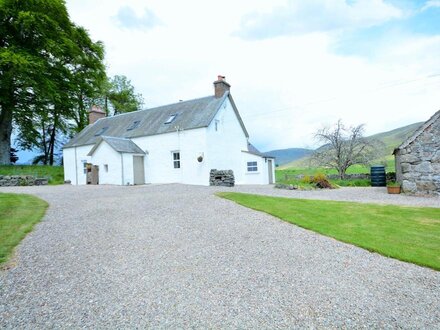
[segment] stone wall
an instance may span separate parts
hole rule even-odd
[[[220,170],[212,169],[210,172],[210,186],[222,186],[233,187],[235,183],[235,180],[234,175],[232,170]]]
[[[34,176],[24,175],[14,175],[10,176],[4,175],[0,175],[0,187],[3,186],[24,186],[43,185],[47,185],[48,183],[48,179],[46,178],[35,178]]]
[[[396,150],[396,165],[397,181],[401,183],[403,191],[407,193],[420,194],[429,194],[440,195],[440,120],[438,119],[432,123],[412,142],[404,148]]]

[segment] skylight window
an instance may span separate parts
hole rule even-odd
[[[170,115],[166,122],[163,124],[169,124],[173,122],[177,116],[177,114],[172,114],[174,115]]]
[[[135,129],[138,127],[139,127],[140,123],[140,121],[138,120],[136,121],[134,121],[127,129],[127,131]]]
[[[96,134],[95,132],[95,136],[99,136],[106,132],[107,131],[109,127],[105,127],[101,128]]]

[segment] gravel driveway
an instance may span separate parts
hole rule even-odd
[[[387,258],[314,233],[216,197],[213,192],[226,189],[181,185],[153,185],[129,187],[103,186],[66,186],[5,188],[0,191],[28,192],[37,195],[51,203],[45,218],[18,248],[15,267],[0,273],[0,328],[209,328],[301,328],[305,327],[382,328],[440,328],[440,272]],[[262,193],[288,194],[266,187],[239,187],[232,190]],[[345,194],[352,197],[360,190],[348,190]],[[308,192],[304,198],[315,198]]]

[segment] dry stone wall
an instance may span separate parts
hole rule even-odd
[[[399,167],[398,172],[398,181],[401,182],[403,191],[408,193],[421,194],[431,194],[440,195],[440,120],[436,120],[429,126],[411,143],[405,148],[398,150],[395,164]]]
[[[235,183],[235,178],[232,170],[220,170],[212,169],[210,172],[210,185],[213,186],[222,186],[233,187]]]
[[[5,186],[26,186],[43,185],[47,185],[48,183],[48,179],[46,178],[35,178],[34,176],[24,175],[14,175],[10,176],[6,175],[0,175],[0,187]]]

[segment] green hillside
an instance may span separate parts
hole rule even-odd
[[[419,122],[389,131],[376,134],[367,137],[373,139],[377,139],[383,142],[385,145],[387,155],[386,159],[389,163],[393,161],[392,151],[397,147],[407,138],[418,128],[424,123]],[[279,167],[279,169],[300,168],[310,167],[310,158],[311,157],[307,156],[285,164]]]

